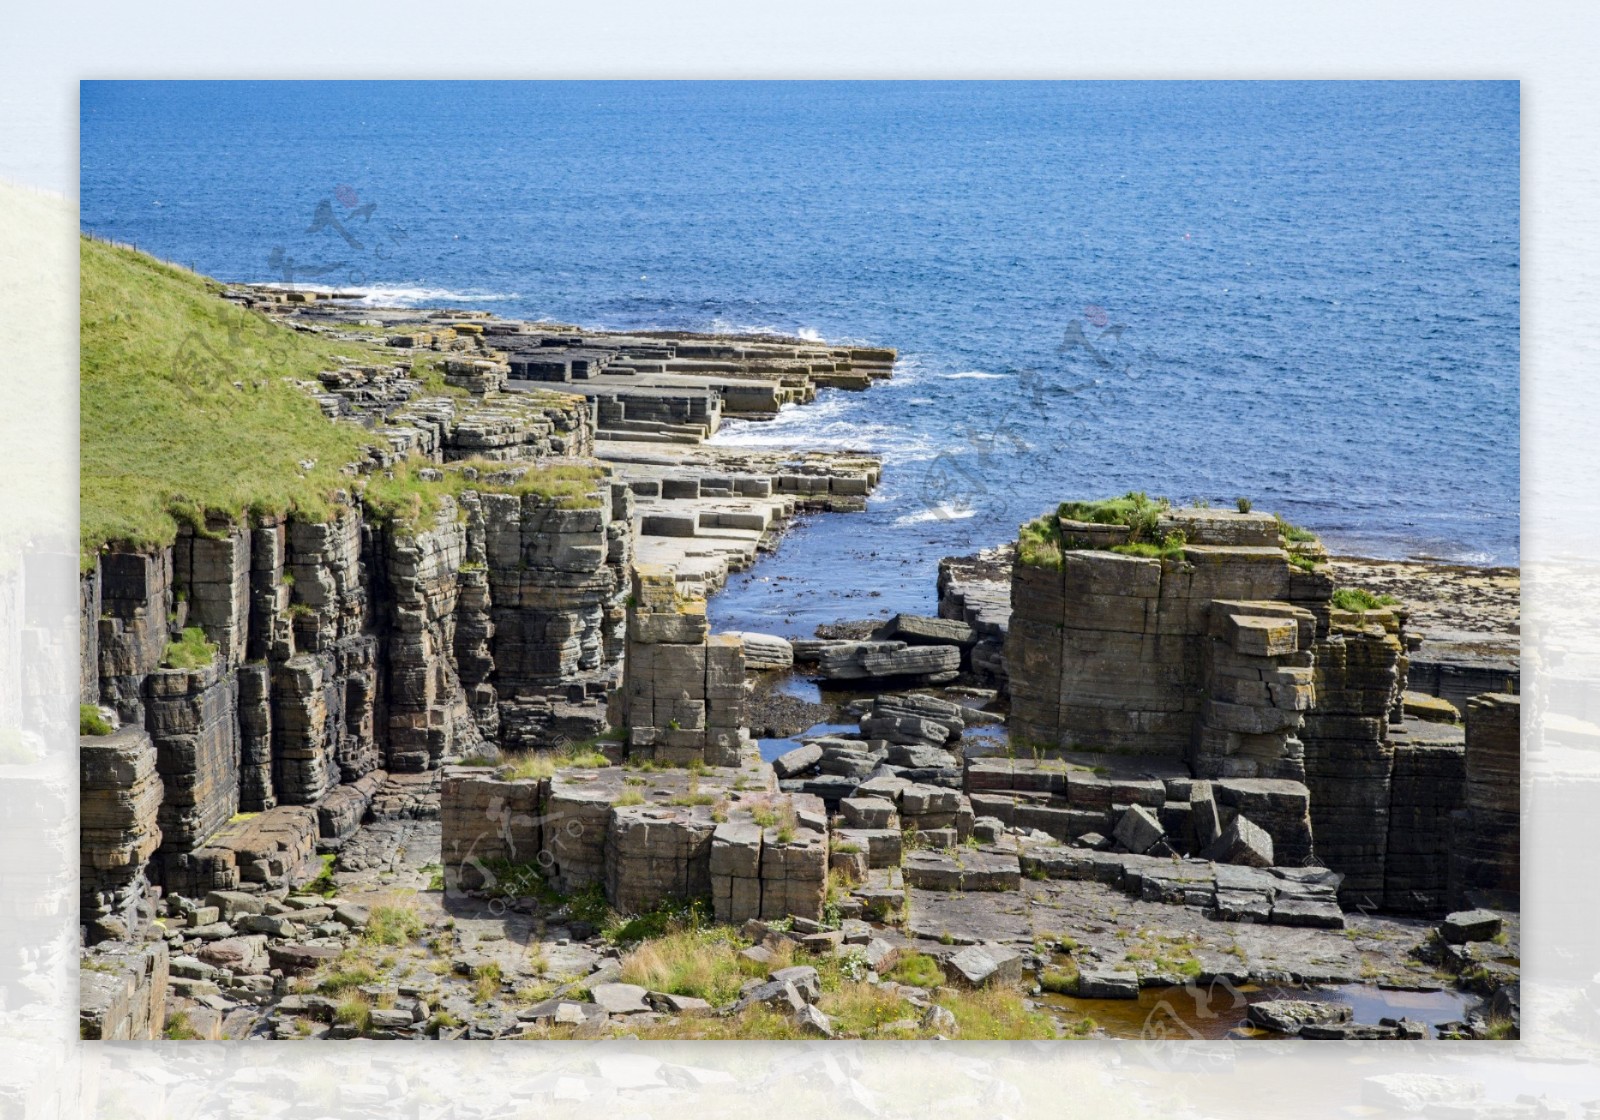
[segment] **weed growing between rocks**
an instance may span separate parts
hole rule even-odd
[[[333,897],[338,891],[333,879],[333,869],[336,858],[335,854],[329,853],[318,856],[322,866],[318,875],[301,889],[304,894],[318,894],[324,897]]]
[[[180,1010],[175,1012],[168,1017],[165,1025],[164,1038],[171,1040],[199,1040],[202,1036],[192,1027],[187,1012]]]
[[[96,706],[91,704],[80,704],[80,736],[107,736],[113,733],[113,728],[103,717]]]
[[[658,938],[643,942],[627,953],[622,960],[622,980],[655,991],[704,999],[716,1006],[729,1004],[738,996],[740,987],[745,981],[754,978],[764,979],[768,966],[738,955],[742,939],[729,927],[686,927],[669,932]]]
[[[489,962],[477,968],[473,976],[473,997],[476,1003],[487,1003],[500,993],[503,977],[501,966],[495,962]]]
[[[181,633],[181,637],[169,643],[162,659],[162,664],[165,668],[187,670],[204,668],[212,664],[219,648],[209,641],[201,627],[186,627]]]
[[[423,924],[413,905],[387,904],[371,908],[367,925],[363,933],[363,941],[372,945],[399,946],[407,944],[423,932]]]
[[[1332,594],[1331,603],[1334,608],[1359,613],[1398,604],[1399,600],[1392,595],[1384,594],[1376,594],[1361,588],[1344,587],[1336,589]]]
[[[930,989],[943,983],[943,972],[937,960],[925,954],[913,953],[901,957],[889,975],[890,979],[910,986]]]

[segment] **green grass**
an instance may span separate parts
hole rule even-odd
[[[1486,1021],[1483,1038],[1489,1040],[1515,1040],[1520,1038],[1520,1034],[1516,1024],[1511,1018],[1502,1016],[1491,1016]]]
[[[1062,564],[1060,527],[1056,516],[1047,514],[1023,525],[1019,531],[1018,554],[1019,563],[1029,566],[1059,570]]]
[[[1291,553],[1288,557],[1289,563],[1302,571],[1313,572],[1317,570],[1318,564],[1313,557],[1298,553]]]
[[[1309,530],[1291,523],[1279,514],[1273,514],[1278,523],[1280,535],[1287,541],[1293,543],[1301,543],[1314,542],[1318,540],[1317,536]]]
[[[1157,524],[1161,514],[1172,505],[1166,498],[1151,498],[1143,491],[1131,491],[1121,497],[1092,501],[1067,501],[1060,504],[1056,514],[1062,519],[1108,525],[1126,525],[1132,530],[1131,541],[1154,542]]]
[[[369,966],[364,964],[357,964],[349,967],[337,969],[319,981],[316,987],[318,993],[334,997],[341,996],[364,985],[376,983],[379,975]]]
[[[1363,588],[1337,588],[1333,593],[1331,602],[1334,607],[1343,610],[1361,612],[1397,604],[1401,601],[1388,594],[1375,594]]]
[[[350,363],[391,367],[407,359],[390,350],[303,333],[219,297],[220,283],[138,252],[83,236],[80,240],[80,566],[87,571],[107,543],[147,549],[173,543],[182,523],[203,531],[209,518],[237,521],[250,514],[296,514],[316,521],[333,515],[340,495],[353,489],[347,466],[365,461],[373,437],[360,425],[330,422],[311,395],[293,381],[313,381],[318,373]],[[598,506],[603,467],[583,464],[540,466],[469,461],[442,466],[439,481],[418,478],[424,464],[408,461],[367,483],[363,497],[376,521],[412,522],[437,509],[440,497],[469,489],[545,497],[565,508]],[[436,359],[413,357],[413,371],[429,392],[461,394],[444,384]],[[553,392],[546,398],[520,397],[524,404],[553,403],[570,398]]]
[[[601,768],[611,766],[610,760],[598,751],[579,744],[570,744],[562,747],[524,752],[509,752],[503,755],[497,766],[510,768],[506,779],[514,781],[549,778],[562,768]]]
[[[199,1040],[203,1037],[192,1027],[187,1011],[178,1010],[168,1016],[165,1026],[164,1037],[169,1040]]]
[[[1185,536],[1180,530],[1166,534],[1160,543],[1149,541],[1132,541],[1125,544],[1111,546],[1110,551],[1120,554],[1143,558],[1151,558],[1165,560],[1182,560],[1187,542]]]
[[[191,670],[203,668],[212,665],[219,648],[207,639],[201,627],[188,627],[183,630],[180,638],[169,643],[162,660],[162,665],[169,669]]]
[[[669,931],[661,937],[643,942],[627,954],[622,960],[622,980],[655,991],[705,999],[717,1007],[732,1002],[738,995],[740,986],[751,977],[765,978],[765,969],[737,955],[744,942],[730,927],[690,926]]]
[[[682,794],[672,797],[666,804],[685,807],[715,805],[719,800],[718,795],[700,790],[698,774],[690,777],[687,790]]]
[[[108,541],[154,547],[174,541],[180,520],[199,523],[207,510],[236,518],[250,511],[327,515],[334,491],[349,484],[340,468],[362,458],[369,435],[360,427],[330,423],[311,396],[283,379],[312,377],[344,357],[364,362],[379,361],[368,347],[330,342],[285,327],[219,298],[216,282],[138,252],[84,237],[80,241],[80,544],[84,568]]]
[[[1076,995],[1078,989],[1079,975],[1076,965],[1067,967],[1043,969],[1038,977],[1042,990],[1057,994]]]
[[[332,897],[338,891],[333,879],[333,868],[336,858],[336,854],[328,853],[319,856],[322,866],[318,875],[301,889],[303,893],[312,894],[319,894],[325,897]]]
[[[1026,1040],[1053,1039],[1057,1036],[1053,1021],[1047,1014],[1029,1008],[1017,990],[1002,984],[971,991],[959,990],[940,994],[938,1002],[956,1017],[961,1040]]]
[[[335,1023],[353,1026],[362,1034],[370,1029],[372,1005],[365,996],[357,994],[343,1000],[337,1007],[334,1014]]]
[[[925,954],[913,953],[901,957],[889,974],[889,978],[899,983],[922,988],[932,988],[942,985],[944,981],[943,970],[934,958]]]
[[[101,715],[96,706],[89,704],[80,704],[80,736],[107,736],[113,733],[113,728]]]
[[[416,911],[410,906],[389,904],[376,906],[371,909],[367,925],[361,938],[368,944],[393,946],[405,945],[422,933],[424,926]]]
[[[487,1003],[499,993],[503,980],[502,970],[499,964],[491,961],[477,969],[473,977],[474,998],[477,1003]]]
[[[1074,500],[1062,502],[1053,514],[1046,514],[1024,525],[1019,532],[1018,559],[1024,565],[1057,569],[1061,566],[1063,548],[1074,548],[1074,542],[1063,540],[1060,522],[1064,520],[1130,528],[1129,542],[1111,549],[1124,554],[1149,558],[1172,559],[1181,558],[1184,541],[1179,532],[1157,537],[1157,528],[1160,516],[1172,506],[1167,498],[1153,498],[1141,491],[1131,491],[1119,497],[1099,500]]]
[[[620,916],[610,912],[600,923],[602,936],[613,945],[629,946],[660,938],[675,931],[696,931],[708,928],[711,924],[709,899],[671,900],[652,910],[639,915]]]
[[[597,464],[580,463],[549,465],[466,460],[441,465],[409,460],[368,480],[362,493],[363,502],[374,521],[387,524],[416,525],[436,516],[442,496],[458,497],[466,491],[543,497],[559,508],[599,508],[602,500],[599,488],[605,476],[605,469]]]

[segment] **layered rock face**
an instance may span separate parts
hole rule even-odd
[[[1129,538],[1127,527],[1058,520],[1060,562],[1014,565],[1006,653],[1014,737],[1050,750],[1152,756],[1146,770],[1171,782],[1163,767],[1181,763],[1192,781],[1151,808],[1170,837],[1189,834],[1196,855],[1205,848],[1192,825],[1202,819],[1224,828],[1231,815],[1268,834],[1277,865],[1318,861],[1343,875],[1338,894],[1346,905],[1432,914],[1470,890],[1504,893],[1515,888],[1516,732],[1507,697],[1474,699],[1482,779],[1474,788],[1471,748],[1464,752],[1447,726],[1432,735],[1398,731],[1407,679],[1405,615],[1398,606],[1352,611],[1334,608],[1332,583],[1316,565],[1292,564],[1269,516],[1169,509],[1159,516],[1158,538],[1181,530],[1180,558],[1148,558],[1109,551]],[[1110,835],[1121,819],[1073,798],[1070,783],[968,770],[977,812],[1034,824],[1060,838]]]
[[[832,347],[754,336],[705,339],[670,333],[620,334],[566,330],[554,333],[516,324],[497,324],[493,339],[508,352],[509,373],[513,381],[557,383],[564,389],[584,394],[596,403],[600,439],[695,443],[715,433],[724,415],[771,416],[784,404],[810,402],[822,386],[859,389],[890,374],[895,357],[894,350],[856,347]]]
[[[1298,607],[1295,573],[1278,541],[1277,522],[1269,516],[1177,509],[1162,515],[1160,533],[1182,532],[1187,542],[1180,559],[1145,558],[1106,550],[1128,539],[1127,528],[1057,519],[1062,546],[1057,566],[1017,564],[1013,570],[1012,609],[1006,648],[1014,735],[1043,745],[1187,757],[1199,777],[1301,777],[1299,744],[1294,738],[1307,707],[1314,616]]]
[[[80,961],[80,1039],[146,1041],[162,1038],[168,988],[169,961],[168,946],[163,940],[135,944],[107,941]]]
[[[1449,901],[1447,890],[1452,840],[1452,813],[1466,801],[1464,746],[1452,743],[1408,743],[1395,745],[1387,818],[1388,836],[1384,856],[1383,905],[1389,911],[1434,915],[1446,911]]]
[[[743,640],[736,634],[710,635],[702,596],[680,585],[673,569],[639,564],[634,573],[629,615],[624,697],[630,757],[680,765],[738,766],[751,745],[744,727],[747,689]]]
[[[1342,897],[1358,905],[1384,906],[1392,772],[1396,754],[1390,734],[1390,716],[1404,690],[1404,661],[1400,616],[1388,609],[1357,614],[1326,608],[1327,623],[1312,648],[1315,702],[1302,731],[1308,783],[1313,793],[1312,817],[1317,831],[1319,857],[1346,874]],[[1402,896],[1421,887],[1414,885],[1402,889]]]
[[[148,733],[136,726],[127,726],[108,737],[83,736],[79,742],[81,774],[80,813],[80,860],[83,921],[95,926],[95,939],[119,936],[143,926],[153,914],[147,898],[146,863],[163,840],[157,817],[162,804],[163,784],[157,770],[157,751]]]
[[[447,888],[476,888],[529,869],[564,893],[598,885],[611,905],[624,913],[644,912],[669,901],[709,900],[718,921],[740,922],[749,918],[820,917],[825,899],[828,863],[828,820],[819,798],[775,792],[771,771],[753,762],[743,768],[637,772],[617,768],[560,770],[551,778],[516,778],[511,772],[461,766],[446,768],[441,794],[442,841]],[[623,796],[629,790],[638,791],[637,804]]]
[[[1015,548],[1010,544],[969,556],[944,558],[940,561],[938,575],[939,617],[962,621],[973,629],[975,640],[969,659],[970,669],[979,682],[987,686],[1003,689],[1008,686],[1005,653],[1006,638],[1012,613],[1010,587]]]
[[[540,465],[507,462],[504,472],[446,465],[421,480],[442,481],[442,470],[473,471],[417,521],[372,521],[357,505],[341,505],[325,520],[270,517],[185,527],[167,549],[106,551],[84,583],[85,702],[105,704],[123,725],[109,740],[84,739],[85,922],[97,936],[111,936],[145,917],[149,881],[182,893],[292,885],[316,875],[316,850],[336,847],[361,824],[385,774],[427,771],[494,735],[513,747],[596,734],[607,727],[607,696],[620,676],[631,497],[596,464],[567,466],[592,486],[589,494],[547,493],[526,476]],[[408,425],[440,453],[546,451],[554,444],[592,446],[586,414],[560,397],[542,428],[530,419],[542,409],[529,397],[507,412],[505,425],[466,425],[457,407],[433,431]]]
[[[567,508],[536,495],[485,494],[481,499],[481,512],[468,515],[468,553],[487,569],[488,645],[498,703],[499,738],[506,747],[534,746],[558,736],[577,741],[607,729],[607,696],[618,687],[629,572],[632,560],[631,496],[625,487],[607,486],[587,508]],[[477,544],[478,517],[482,525],[482,548]]]
[[[1516,910],[1520,901],[1520,696],[1488,693],[1468,701],[1466,713],[1465,768],[1465,805],[1453,818],[1449,891],[1452,908],[1484,904]]]

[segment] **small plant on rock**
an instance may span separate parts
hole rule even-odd
[[[113,733],[113,727],[103,717],[96,706],[91,704],[80,704],[80,736],[107,736]]]
[[[201,627],[187,627],[181,633],[181,637],[169,643],[162,660],[162,666],[172,669],[190,670],[203,668],[212,664],[218,652],[217,646],[209,641]]]

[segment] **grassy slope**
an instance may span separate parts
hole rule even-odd
[[[308,376],[334,365],[334,356],[371,357],[363,347],[330,343],[290,330],[218,298],[214,282],[140,253],[85,238],[80,242],[80,534],[86,562],[107,541],[156,546],[174,540],[178,517],[203,509],[238,514],[248,509],[326,511],[331,492],[350,483],[339,467],[360,458],[368,435],[358,427],[330,423],[308,395],[282,379]],[[301,460],[316,461],[309,471],[300,470]]]

